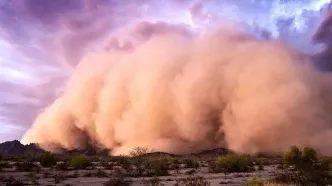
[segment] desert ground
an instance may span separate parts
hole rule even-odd
[[[202,186],[227,185],[232,186],[249,185],[253,186],[268,185],[291,185],[298,181],[297,185],[321,185],[320,181],[331,179],[331,166],[330,162],[325,170],[323,166],[330,159],[326,158],[317,158],[315,152],[297,151],[294,149],[283,156],[275,156],[257,155],[253,156],[245,155],[214,153],[197,154],[182,156],[177,156],[164,153],[151,153],[139,152],[129,157],[125,156],[107,157],[76,155],[69,157],[58,156],[48,153],[32,158],[23,158],[3,157],[1,163],[0,184],[8,186],[27,185],[37,185],[86,186],[90,185],[103,186],[123,186],[127,185],[140,186]],[[307,163],[313,161],[315,165],[324,162],[321,167],[317,166],[317,170]],[[297,167],[311,167],[311,171],[303,168],[303,170]],[[301,166],[297,164],[302,157]],[[303,183],[302,177],[304,174],[306,176]]]

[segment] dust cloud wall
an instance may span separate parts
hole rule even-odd
[[[284,151],[293,145],[314,147],[324,154],[332,154],[332,97],[332,79],[330,75],[316,70],[308,58],[280,41],[276,40],[259,40],[235,27],[218,26],[198,32],[184,32],[184,28],[162,26],[162,31],[151,33],[132,43],[132,47],[122,48],[118,42],[113,43],[114,46],[106,50],[92,51],[86,53],[71,77],[64,93],[38,116],[30,129],[25,134],[21,142],[28,143],[38,143],[45,149],[56,147],[71,149],[85,148],[88,144],[109,149],[112,155],[126,154],[136,146],[169,153],[182,154],[222,147],[243,153],[272,152]]]

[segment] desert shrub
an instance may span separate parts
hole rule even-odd
[[[18,179],[16,179],[12,176],[9,177],[9,178],[5,180],[5,185],[8,186],[20,186],[24,185],[22,181]]]
[[[55,170],[64,171],[68,171],[69,170],[68,165],[69,167],[68,163],[62,162],[57,164],[56,164],[55,168],[57,169]]]
[[[148,150],[148,149],[140,147],[137,147],[135,148],[131,151],[130,151],[129,155],[133,157],[140,156],[144,155],[145,154],[152,152]]]
[[[268,164],[265,162],[267,161],[263,159],[256,156],[251,156],[251,160],[252,160],[255,166],[255,169],[260,171],[264,170],[264,165]]]
[[[291,150],[285,153],[283,159],[283,165],[284,169],[278,173],[275,179],[276,182],[289,184],[308,185],[327,185],[332,183],[332,177],[331,170],[328,163],[324,159],[320,160],[317,156],[317,154],[315,150],[311,148],[307,147],[302,151],[298,148],[294,146]]]
[[[21,163],[15,163],[16,171],[23,172],[28,172],[35,171],[39,172],[40,171],[40,167],[36,165],[32,162],[23,162]]]
[[[264,166],[262,164],[258,164],[257,169],[257,170],[262,171],[264,170]]]
[[[57,176],[55,176],[54,179],[54,184],[59,184],[62,180]]]
[[[124,176],[121,172],[117,172],[117,174],[109,179],[109,180],[102,185],[107,186],[129,186],[130,184],[130,182],[126,180]]]
[[[217,166],[216,161],[210,161],[206,162],[208,163],[208,172],[211,173],[217,173],[222,171],[220,170],[218,170]]]
[[[170,164],[170,168],[169,166],[170,170],[176,170],[174,171],[179,172],[181,167],[180,168],[180,164],[176,164],[172,163],[174,164]]]
[[[169,175],[169,171],[168,173],[169,167],[169,159],[167,157],[163,156],[155,156],[147,159],[146,169],[148,170],[150,175],[155,176],[164,176]]]
[[[154,177],[154,178],[147,180],[144,181],[144,185],[147,186],[164,186],[163,182],[162,184],[161,181],[158,177]]]
[[[282,170],[284,168],[282,164],[280,164],[275,167],[279,170]]]
[[[7,162],[0,162],[0,169],[3,168],[12,168],[13,166]]]
[[[113,168],[113,166],[111,162],[102,162],[101,166],[106,170],[112,170]]]
[[[57,164],[57,160],[55,156],[52,154],[48,152],[44,153],[43,153],[40,158],[40,165],[44,167],[51,167]]]
[[[97,156],[92,156],[91,158],[90,156],[90,161],[93,162],[100,162],[101,158]]]
[[[134,171],[129,171],[133,173],[134,174],[130,176],[164,176],[169,175],[168,171],[170,166],[169,165],[169,159],[167,156],[161,155],[155,155],[151,156],[138,156],[131,158],[131,162],[134,167]]]
[[[209,186],[211,185],[210,182],[207,181],[204,177],[196,176],[192,176],[182,179],[178,180],[176,184],[173,186]]]
[[[250,186],[264,186],[265,184],[265,180],[256,178],[249,178],[247,181],[247,185]]]
[[[178,170],[180,169],[180,165],[181,163],[179,159],[171,157],[168,157],[169,167],[170,170]]]
[[[131,164],[126,167],[127,168],[123,167],[126,171],[131,173],[133,177],[134,176],[136,177],[139,176],[143,176],[143,173],[144,175],[146,171],[147,159],[147,158],[139,156],[137,157],[135,157],[130,160]]]
[[[170,163],[175,164],[179,164],[182,162],[177,158],[173,157],[169,157],[169,159]]]
[[[191,158],[186,158],[188,159],[184,159],[183,162],[186,168],[199,168],[199,163],[193,159]]]
[[[124,161],[128,161],[130,159],[128,157],[124,156],[112,156],[107,159],[111,162],[113,162],[119,165],[125,163]]]
[[[93,173],[89,171],[87,173],[86,171],[83,175],[83,177],[92,177],[93,175]]]
[[[6,178],[4,175],[0,175],[0,182],[4,182]]]
[[[73,156],[70,161],[69,165],[74,168],[77,169],[84,169],[89,166],[91,165],[90,159],[87,156],[83,155],[75,155],[77,156]]]
[[[43,174],[43,178],[48,178],[52,177],[52,174],[48,171],[44,171],[46,172],[43,172],[42,176]]]
[[[32,172],[27,175],[31,184],[35,185],[39,185],[38,180],[39,179],[36,174],[37,173]]]
[[[209,167],[212,171],[213,172],[250,172],[255,170],[254,165],[254,163],[249,156],[243,155],[227,155],[225,156],[221,156],[217,157],[215,164],[210,165],[210,167]]]
[[[101,178],[108,177],[108,175],[104,170],[98,169],[94,174],[96,177]]]
[[[128,186],[131,184],[123,178],[118,178],[118,177],[116,178],[110,178],[106,183],[105,181],[104,186]]]
[[[78,171],[74,171],[73,173],[67,175],[67,178],[78,178],[79,176],[79,172]]]
[[[122,166],[123,169],[128,170],[132,167],[131,166],[130,158],[129,158],[125,156],[113,156],[110,161],[113,162],[117,163],[115,164],[121,166]]]
[[[3,156],[2,160],[3,158],[3,161],[20,162],[22,161],[21,157],[13,156]]]
[[[57,184],[61,182],[62,181],[66,180],[66,176],[64,174],[60,173],[56,173],[54,176],[54,183]]]
[[[191,175],[195,173],[197,171],[195,169],[191,169],[187,171],[186,172],[187,175]]]
[[[291,147],[290,151],[289,151],[284,154],[283,161],[283,165],[286,165],[284,166],[288,167],[292,165],[297,166],[295,167],[300,167],[301,165],[302,153],[298,147],[294,146],[292,147]]]

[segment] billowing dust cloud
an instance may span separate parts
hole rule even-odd
[[[70,79],[65,93],[36,118],[35,122],[22,139],[24,143],[35,142],[46,148],[56,146],[68,149],[84,148],[88,144],[110,149],[112,154],[126,154],[136,146],[170,153],[181,154],[223,147],[239,152],[251,153],[262,152],[280,152],[292,145],[311,146],[326,154],[332,154],[332,97],[332,78],[316,70],[310,61],[278,40],[262,41],[234,29],[219,28],[197,34],[189,34],[167,31],[155,34],[136,45],[130,50],[114,50],[90,52],[83,59]]]

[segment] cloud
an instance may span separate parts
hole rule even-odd
[[[2,52],[0,58],[0,94],[6,96],[0,103],[2,117],[1,122],[19,126],[29,127],[38,113],[51,103],[63,92],[64,86],[80,61],[89,53],[97,51],[118,52],[131,52],[145,41],[156,35],[163,37],[169,32],[187,37],[191,37],[200,30],[206,28],[207,23],[212,19],[196,19],[200,16],[222,18],[226,17],[242,25],[247,24],[245,30],[256,33],[255,26],[261,32],[267,33],[265,39],[275,38],[275,32],[280,33],[280,30],[288,30],[293,25],[287,25],[278,31],[275,26],[278,19],[285,18],[276,13],[280,4],[270,1],[253,3],[240,1],[194,1],[190,0],[182,1],[177,0],[167,1],[152,0],[136,1],[100,0],[73,0],[69,2],[64,0],[58,0],[50,2],[39,0],[22,1],[18,0],[2,0],[0,4],[0,48]],[[311,32],[306,33],[293,30],[284,34],[279,38],[286,40],[302,49],[305,44],[309,51],[313,51],[311,45],[306,45]],[[304,9],[313,10],[310,15],[297,14],[297,19],[305,17],[315,24],[319,18],[318,9],[312,5],[322,1],[303,2],[297,0],[297,5],[291,12],[299,12]],[[310,27],[314,31],[314,25],[305,23]],[[288,17],[295,17],[290,13]]]
[[[221,147],[225,147],[240,152],[252,153],[261,152],[280,152],[292,145],[311,146],[326,154],[332,154],[329,139],[332,133],[331,117],[332,101],[329,96],[332,92],[331,76],[318,71],[295,51],[283,43],[274,40],[264,41],[258,40],[253,36],[242,32],[233,27],[215,27],[204,32],[195,34],[191,38],[169,25],[166,28],[172,28],[161,34],[155,34],[135,47],[133,51],[119,51],[115,50],[89,53],[81,61],[68,83],[65,92],[47,109],[38,118],[22,139],[24,143],[35,142],[47,148],[56,146],[69,149],[81,148],[93,144],[111,149],[112,154],[126,154],[133,148],[138,146],[160,151],[180,154]],[[160,30],[165,31],[163,25]]]

